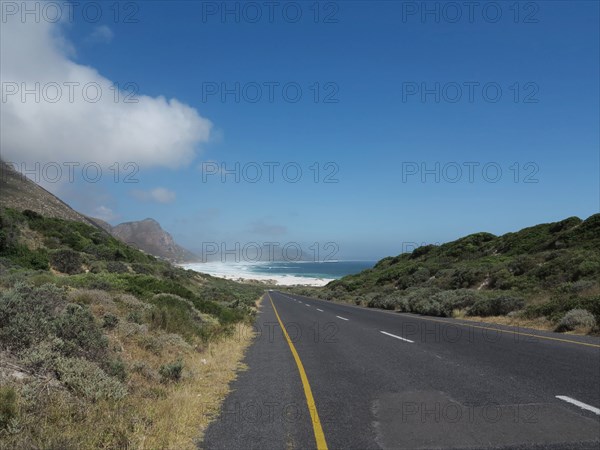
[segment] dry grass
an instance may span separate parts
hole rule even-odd
[[[527,328],[545,331],[555,331],[556,327],[556,324],[544,317],[540,317],[532,319],[526,319],[517,317],[501,316],[482,317],[474,316],[463,316],[453,316],[463,320],[480,322],[484,323]],[[560,332],[561,334],[572,335],[579,335],[584,336],[596,333],[596,336],[598,333],[589,327],[579,327],[571,331]]]
[[[120,321],[116,328],[108,332],[110,350],[119,355],[127,367],[128,377],[126,382],[128,394],[123,400],[103,400],[95,402],[77,397],[55,380],[31,376],[20,379],[0,378],[0,385],[8,384],[16,388],[18,395],[18,419],[10,433],[0,433],[0,449],[42,448],[80,449],[112,448],[159,449],[196,449],[210,420],[217,416],[222,403],[229,390],[229,384],[244,367],[241,362],[246,350],[254,338],[253,327],[243,323],[235,325],[233,332],[209,343],[198,340],[191,345],[178,335],[151,329],[146,325],[126,322],[126,312],[144,305],[132,296],[119,296],[112,298],[104,292],[87,290],[69,293],[71,300],[89,305],[98,319],[105,313],[119,313]],[[183,360],[184,366],[180,382],[165,381],[158,372],[161,367],[178,359]]]
[[[236,376],[237,371],[244,369],[241,360],[253,337],[252,328],[245,324],[238,324],[233,335],[218,342],[209,344],[201,353],[192,350],[195,354],[185,356],[185,377],[180,383],[168,385],[164,388],[164,398],[158,400],[147,396],[141,396],[136,399],[135,409],[144,413],[150,425],[146,427],[139,427],[133,435],[132,440],[133,447],[141,449],[195,449],[211,418],[217,414],[220,406],[229,391],[229,384]]]
[[[492,324],[513,326],[518,327],[522,327],[547,331],[554,331],[555,326],[551,321],[543,317],[532,319],[526,319],[517,317],[501,316],[496,316],[484,317],[460,315],[462,316],[454,316],[463,320],[473,321]]]

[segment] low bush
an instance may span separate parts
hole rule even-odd
[[[134,311],[129,312],[127,316],[127,321],[133,323],[137,324],[141,324],[144,322],[142,313],[138,310],[134,310]]]
[[[152,275],[154,274],[154,270],[152,266],[148,264],[137,263],[133,263],[131,266],[132,270],[137,274],[148,275]]]
[[[457,309],[465,309],[473,306],[476,302],[485,299],[478,291],[466,289],[458,289],[460,290],[442,291],[433,295],[431,300],[441,304],[440,308],[445,317],[451,317],[454,310]]]
[[[579,328],[583,328],[591,331],[596,325],[596,320],[593,314],[584,309],[572,309],[563,316],[556,327],[555,331],[560,332],[572,331]]]
[[[191,302],[175,295],[167,294],[162,294],[155,296],[152,300],[154,306],[150,313],[150,327],[156,329],[160,329],[169,333],[177,333],[183,336],[189,343],[195,337],[202,336],[202,321],[198,312]]]
[[[106,264],[106,270],[110,273],[128,273],[129,271],[128,266],[122,262],[120,261],[108,261]]]
[[[124,385],[116,379],[108,375],[96,364],[81,358],[60,358],[57,362],[56,369],[57,377],[64,385],[77,394],[95,401],[102,399],[112,399],[119,400],[126,396],[127,391]]]
[[[54,322],[54,329],[56,336],[62,339],[65,344],[62,349],[62,353],[68,356],[84,356],[93,360],[98,360],[105,356],[107,350],[108,342],[89,309],[75,304],[69,304],[64,314],[60,315]]]
[[[103,261],[92,261],[89,265],[89,272],[93,273],[94,274],[103,273],[101,272],[106,271],[106,263]]]
[[[60,249],[51,253],[50,260],[51,266],[60,272],[71,275],[77,274],[82,272],[82,267],[83,261],[79,252],[69,249]]]
[[[407,298],[399,296],[398,296],[393,299],[395,308],[394,309],[399,312],[411,312],[412,308]]]
[[[102,327],[110,330],[116,328],[119,322],[119,318],[113,314],[107,313],[108,314],[104,314],[103,319]]]
[[[583,298],[572,295],[567,296],[563,295],[557,295],[545,303],[534,305],[530,305],[523,311],[526,318],[546,317],[555,322],[557,322],[569,311],[573,309],[584,309],[593,314],[597,323],[600,323],[600,296]]]
[[[53,373],[55,370],[56,361],[62,356],[59,351],[63,344],[62,340],[55,338],[50,338],[32,347],[31,347],[21,352],[19,356],[22,364],[30,371],[35,374],[42,373]]]
[[[49,259],[47,251],[44,249],[31,250],[24,245],[19,244],[12,249],[11,254],[13,263],[26,269],[39,270],[49,270]]]
[[[162,340],[155,336],[148,334],[146,329],[145,332],[139,333],[137,341],[139,346],[143,349],[147,351],[156,355],[160,355],[164,348],[164,344]]]
[[[517,310],[522,309],[525,304],[524,299],[506,296],[498,296],[500,297],[495,297],[478,300],[476,303],[467,310],[467,315],[472,316],[479,316],[483,317],[492,316],[502,316]]]
[[[163,365],[159,368],[159,373],[164,381],[176,382],[180,380],[183,372],[184,365],[182,360],[177,360],[169,364]]]
[[[427,315],[443,317],[448,317],[452,311],[448,311],[440,302],[431,298],[424,298],[411,305],[412,312],[420,314]]]
[[[109,376],[117,378],[118,380],[122,382],[126,381],[127,377],[127,371],[126,366],[122,359],[118,358],[113,358],[104,362],[102,366],[103,369]]]
[[[375,307],[387,310],[393,310],[397,309],[398,303],[400,299],[398,296],[392,295],[383,295],[378,298],[377,303],[373,306]]]
[[[13,289],[0,293],[0,342],[9,349],[18,351],[38,343],[45,339],[52,330],[53,320],[57,313],[66,306],[65,292],[52,284],[46,284],[39,287],[35,287],[18,282]]]

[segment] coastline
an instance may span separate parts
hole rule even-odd
[[[193,263],[189,263],[177,264],[182,268],[234,281],[249,282],[259,282],[267,285],[284,286],[310,286],[319,287],[323,286],[336,279],[334,278],[301,276],[288,274],[264,274],[256,273],[251,270],[252,266],[256,266],[260,265],[259,263],[253,264],[231,264],[204,262],[197,262]]]

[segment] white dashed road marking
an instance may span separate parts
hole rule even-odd
[[[414,341],[407,339],[401,337],[384,331],[379,331],[383,334],[397,339],[411,343],[414,343]]]
[[[593,412],[597,415],[600,415],[600,409],[584,403],[572,398],[567,396],[557,395],[556,398],[572,404],[581,408],[582,409]]]

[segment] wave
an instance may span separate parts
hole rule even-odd
[[[336,278],[321,277],[319,276],[304,276],[292,273],[288,274],[277,274],[253,272],[250,266],[257,264],[241,263],[226,263],[218,262],[214,263],[208,262],[206,263],[195,263],[183,264],[182,267],[202,273],[205,273],[214,276],[232,280],[255,280],[262,281],[284,286],[298,285],[317,286],[323,286]]]

